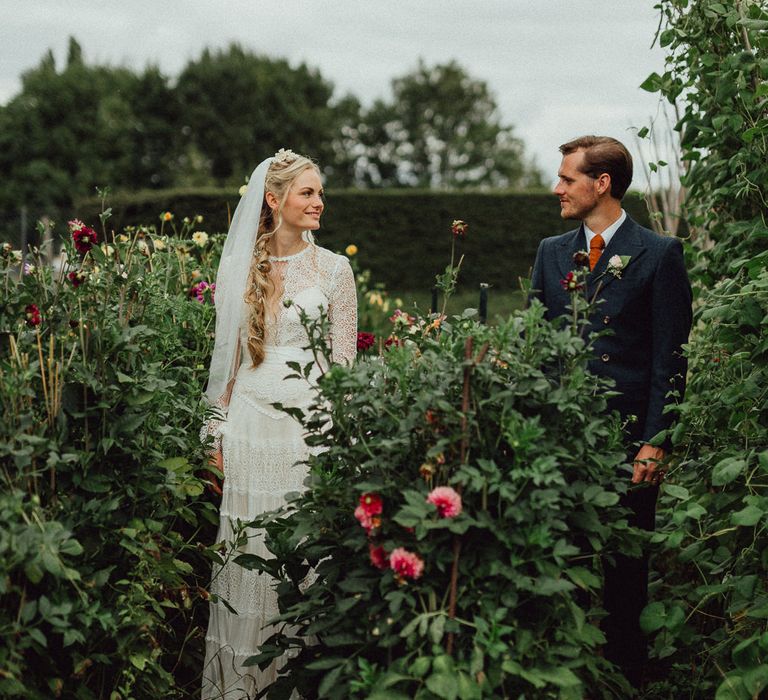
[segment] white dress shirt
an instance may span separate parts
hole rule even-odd
[[[622,209],[619,218],[615,221],[602,232],[602,235],[604,242],[606,248],[614,234],[627,218],[626,212]],[[587,248],[588,250],[592,239],[597,234],[590,229],[585,223],[584,228],[587,240]]]

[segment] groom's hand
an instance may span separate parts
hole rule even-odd
[[[664,476],[664,472],[661,468],[661,464],[666,456],[666,452],[662,448],[653,446],[649,444],[644,444],[638,452],[634,460],[634,468],[632,482],[636,484],[643,482],[648,482],[656,484],[660,483]]]

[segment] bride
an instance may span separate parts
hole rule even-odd
[[[327,312],[333,362],[353,362],[356,350],[357,311],[354,275],[347,259],[315,244],[311,231],[318,229],[324,207],[322,181],[318,167],[306,157],[281,149],[274,157],[265,159],[254,171],[233,218],[216,277],[216,334],[206,394],[208,401],[219,408],[224,420],[212,419],[203,427],[203,435],[213,435],[212,461],[224,474],[218,541],[232,542],[234,521],[248,522],[259,514],[282,506],[286,492],[302,490],[309,450],[303,439],[300,423],[270,405],[275,402],[305,408],[312,399],[307,381],[284,378],[291,373],[285,362],[298,361],[302,367],[313,359],[300,318],[301,309],[312,319]],[[278,663],[274,662],[265,671],[241,665],[275,629],[264,624],[278,614],[277,597],[268,577],[233,564],[231,555],[223,567],[215,566],[210,591],[237,611],[234,615],[219,601],[211,603],[201,698],[236,700],[251,698],[277,677]],[[236,551],[269,557],[261,536],[250,530],[247,544]],[[312,377],[316,378],[321,369],[314,367]]]

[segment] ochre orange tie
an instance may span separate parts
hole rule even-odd
[[[590,266],[590,270],[593,270],[603,251],[605,244],[603,237],[599,234],[597,234],[590,240],[589,262]]]

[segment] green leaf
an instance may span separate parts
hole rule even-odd
[[[334,688],[341,673],[345,666],[338,666],[323,677],[318,688],[318,694],[320,698],[327,697],[330,691]]]
[[[666,618],[666,611],[663,603],[659,602],[653,602],[646,606],[643,610],[640,616],[640,626],[644,633],[649,634],[658,630],[665,626]]]
[[[750,696],[744,686],[740,676],[729,674],[725,678],[716,691],[715,700],[751,700]]]
[[[731,521],[735,525],[747,527],[752,527],[765,518],[766,514],[762,509],[754,505],[750,505],[732,515]]]
[[[664,483],[663,488],[664,493],[668,494],[672,497],[682,501],[687,501],[690,497],[689,491],[685,487],[674,484]]]
[[[562,667],[554,667],[547,669],[536,669],[538,676],[547,682],[557,685],[562,688],[575,687],[581,685],[581,683],[577,676],[569,669],[561,666]]]
[[[343,664],[348,660],[346,658],[338,657],[332,657],[330,658],[322,658],[309,662],[304,667],[311,670],[327,670]]]
[[[712,474],[712,484],[716,486],[724,485],[732,482],[743,472],[746,466],[746,460],[735,457],[728,457],[718,462],[714,468]]]
[[[447,700],[455,700],[458,695],[458,690],[455,675],[443,672],[438,673],[434,673],[427,678],[426,683],[427,689],[438,697]]]
[[[660,90],[661,86],[661,77],[656,72],[652,72],[640,85],[640,89],[650,92],[656,92]]]
[[[439,615],[432,620],[429,631],[431,640],[435,644],[439,644],[443,637],[445,627],[446,617],[443,615]]]
[[[762,665],[744,672],[742,678],[742,682],[745,688],[752,698],[760,697],[760,693],[768,687],[768,665],[762,663]]]
[[[129,656],[130,663],[136,668],[141,671],[145,668],[147,662],[147,658],[138,654],[133,654]]]
[[[416,658],[409,668],[409,672],[416,677],[423,677],[429,670],[431,666],[431,661],[429,657],[422,657],[424,656]]]

